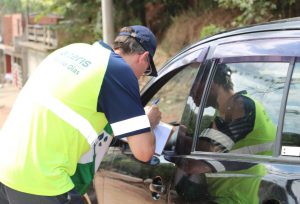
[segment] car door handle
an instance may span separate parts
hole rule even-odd
[[[144,180],[145,185],[146,184],[149,184],[149,189],[151,192],[151,193],[153,200],[159,200],[161,198],[161,194],[164,194],[166,191],[166,186],[164,185],[163,184],[162,180],[160,176],[158,176],[153,179],[148,179]]]
[[[153,179],[154,180],[150,179],[151,180],[153,181],[149,182],[149,189],[151,192],[160,193],[158,194],[164,193],[166,189],[165,184],[164,186],[162,180],[160,176],[158,176]]]
[[[149,186],[150,191],[153,192],[160,193],[164,193],[165,191],[165,186],[164,185],[156,184],[151,183]]]

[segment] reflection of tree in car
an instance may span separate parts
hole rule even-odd
[[[225,64],[220,64],[217,68],[215,76],[212,82],[210,91],[207,100],[206,107],[211,107],[215,108],[215,116],[203,115],[201,124],[202,130],[197,143],[197,150],[215,152],[231,152],[245,154],[252,154],[271,155],[273,143],[276,133],[276,128],[260,103],[252,98],[244,91],[235,93],[233,89],[233,83],[231,79],[232,72]],[[258,203],[258,194],[261,178],[267,173],[265,168],[262,164],[246,163],[242,162],[235,166],[226,161],[209,160],[185,159],[176,161],[177,166],[181,169],[178,172],[180,178],[176,187],[179,193],[186,201],[193,202],[201,200],[204,198],[219,203]],[[194,192],[198,188],[198,196],[188,196],[190,192]],[[207,193],[202,189],[206,186]],[[194,97],[196,104],[198,100]],[[185,184],[183,189],[182,184]]]

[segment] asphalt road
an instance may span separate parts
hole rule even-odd
[[[1,129],[11,109],[20,90],[14,85],[9,83],[5,83],[7,84],[0,84],[0,129]]]

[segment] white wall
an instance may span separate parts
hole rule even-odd
[[[41,50],[28,49],[27,53],[28,67],[28,78],[31,74],[37,67],[43,59],[45,59],[48,54],[48,53],[40,51]]]

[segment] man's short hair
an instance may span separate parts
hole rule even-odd
[[[122,35],[118,35],[115,39],[113,43],[113,49],[120,49],[122,50],[124,54],[133,54],[135,53],[140,54],[144,52],[145,52],[144,48],[133,38],[129,36]],[[122,32],[134,33],[134,32],[133,28],[129,27],[124,27],[119,31]]]
[[[219,64],[217,67],[216,73],[213,81],[217,84],[222,85],[224,89],[228,91],[229,90],[233,90],[233,85],[234,87],[231,77],[232,72],[231,69],[225,64]]]
[[[149,76],[157,76],[157,70],[153,59],[156,49],[157,44],[156,39],[156,38],[150,29],[144,26],[139,25],[135,25],[133,26],[125,27],[121,29],[113,44],[113,48],[116,49],[120,49],[122,50],[124,54],[132,54],[134,53],[141,54],[146,51],[149,52],[148,59],[149,65],[145,73]]]

